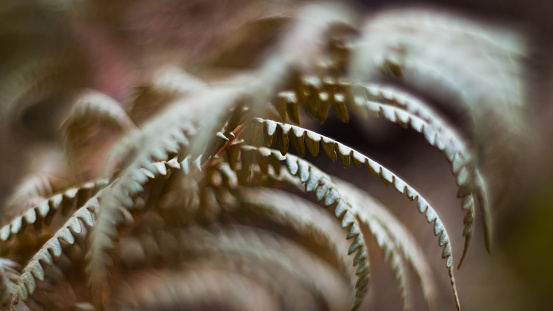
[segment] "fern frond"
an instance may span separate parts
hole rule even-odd
[[[522,40],[515,34],[504,31],[494,30],[490,27],[473,22],[465,30],[457,26],[467,24],[466,20],[453,16],[446,20],[434,12],[412,9],[390,11],[369,21],[364,29],[362,38],[351,47],[353,56],[350,64],[354,77],[364,80],[368,79],[375,80],[378,76],[377,71],[401,80],[406,85],[423,91],[437,98],[447,99],[442,102],[450,103],[468,113],[473,121],[472,128],[477,146],[481,148],[487,140],[509,139],[510,143],[503,146],[503,150],[492,151],[496,153],[504,153],[503,160],[508,160],[517,154],[514,142],[520,143],[526,128],[524,101],[524,89],[521,83],[523,74],[522,61],[526,54]],[[488,125],[490,116],[494,121],[491,127],[483,128],[484,123]],[[465,59],[461,66],[457,59]],[[451,45],[460,47],[452,51]]]
[[[460,266],[468,248],[472,234],[475,210],[474,197],[478,198],[479,204],[483,217],[483,224],[485,231],[485,241],[486,248],[489,252],[492,235],[492,228],[489,203],[487,199],[487,187],[481,175],[480,171],[476,165],[475,156],[468,148],[462,136],[455,131],[453,127],[446,122],[436,113],[421,101],[407,95],[400,91],[392,89],[383,89],[373,86],[362,88],[365,95],[379,96],[383,94],[385,99],[390,100],[394,103],[402,102],[407,111],[395,107],[369,100],[360,100],[355,102],[359,109],[365,109],[367,113],[377,116],[382,115],[386,120],[405,126],[409,126],[414,130],[424,135],[428,143],[443,152],[452,166],[452,172],[459,187],[458,195],[462,200],[462,208],[466,211],[464,234],[465,238],[465,246],[458,266]]]
[[[332,236],[339,236],[339,232],[330,233],[334,231],[331,223],[327,223],[328,219],[315,208],[311,206],[306,202],[289,194],[267,189],[243,188],[239,190],[241,202],[249,204],[240,208],[251,208],[253,212],[260,213],[279,223],[290,226],[302,236],[315,235],[319,241],[322,237],[327,245],[332,240]],[[410,294],[405,261],[403,257],[396,255],[398,242],[392,240],[382,226],[387,224],[374,223],[375,218],[372,214],[360,213],[355,205],[350,206],[356,212],[356,217],[365,223],[370,222],[371,233],[376,237],[378,244],[384,251],[386,260],[390,263],[398,280],[404,301],[404,310],[410,309]],[[301,190],[304,186],[298,179],[290,175],[285,171],[281,171],[277,179],[295,185]],[[412,257],[423,262],[412,262],[416,270],[423,266],[426,270],[428,268],[415,244],[407,247],[414,249],[420,257]],[[343,269],[349,265],[344,259],[339,250],[334,256],[337,260],[339,268]],[[425,285],[428,285],[428,296],[434,299],[433,283],[429,285],[425,282],[422,287],[426,291]],[[395,229],[405,230],[392,216],[391,227]],[[234,178],[228,170],[224,170],[225,178]],[[343,186],[340,192],[346,193]],[[269,173],[269,177],[277,177]],[[408,241],[413,242],[410,236]],[[332,249],[337,247],[326,247]],[[356,204],[361,203],[352,201]]]
[[[375,238],[379,247],[383,250],[385,259],[392,268],[399,285],[404,304],[403,307],[406,310],[410,309],[411,302],[407,268],[406,263],[408,262],[414,269],[421,282],[422,288],[427,302],[432,306],[436,300],[436,291],[432,276],[432,271],[427,264],[421,249],[417,245],[411,234],[408,233],[404,226],[379,203],[366,193],[350,184],[333,178],[334,186],[339,188],[351,204],[352,209],[360,222],[367,226]],[[267,174],[271,178],[275,178],[303,189],[303,185],[297,179],[290,175],[285,171],[281,171],[278,176]],[[281,199],[286,196],[281,196]]]
[[[514,34],[506,32],[500,28],[493,28],[489,25],[484,24],[449,12],[441,11],[440,12],[422,8],[411,7],[407,9],[402,9],[388,10],[373,17],[367,26],[374,29],[375,33],[388,30],[387,35],[393,33],[395,38],[399,37],[409,39],[409,35],[414,31],[419,35],[429,38],[437,36],[443,37],[452,41],[458,41],[469,40],[475,43],[472,47],[459,46],[460,48],[487,49],[496,49],[516,55],[524,55],[520,41]]]
[[[72,134],[74,130],[79,130],[88,123],[103,124],[108,124],[113,126],[123,132],[129,132],[137,128],[118,102],[104,94],[93,90],[84,91],[76,101],[68,117],[64,122],[62,126],[67,135]]]
[[[339,276],[332,268],[304,250],[283,238],[265,231],[239,226],[231,226],[208,230],[193,227],[188,229],[174,231],[160,230],[144,235],[137,241],[143,253],[155,253],[164,254],[177,264],[182,260],[188,265],[200,260],[211,267],[221,265],[213,260],[223,258],[227,264],[236,265],[238,270],[246,269],[245,274],[253,274],[256,278],[260,278],[277,293],[289,292],[289,288],[283,288],[278,285],[289,284],[294,278],[306,286],[329,306],[331,310],[344,310],[345,287],[343,276]],[[281,295],[284,305],[290,304],[296,306],[300,305],[307,306],[299,301],[289,301],[291,297],[295,297],[297,293],[291,296]]]
[[[466,211],[465,226],[463,233],[465,237],[465,244],[459,264],[460,266],[466,254],[472,235],[475,205],[474,198],[478,199],[483,218],[483,224],[485,231],[485,242],[486,248],[489,252],[492,235],[492,228],[487,187],[485,180],[476,176],[482,175],[477,167],[474,154],[470,151],[461,135],[438,114],[422,101],[396,88],[382,87],[376,84],[370,84],[366,86],[351,84],[344,81],[336,83],[326,80],[325,88],[310,88],[309,95],[320,100],[298,100],[294,94],[280,94],[281,98],[288,97],[287,107],[302,105],[307,111],[320,108],[308,108],[312,106],[320,106],[323,98],[327,102],[323,109],[328,109],[329,102],[333,107],[338,106],[337,115],[342,118],[347,117],[346,105],[356,114],[365,118],[369,116],[377,117],[380,115],[390,122],[397,123],[404,127],[410,127],[414,130],[424,135],[428,143],[443,152],[452,166],[452,172],[456,178],[456,182],[459,187],[458,197],[462,200],[462,208]],[[405,109],[379,102],[382,98]],[[304,148],[299,145],[299,154],[303,157]],[[282,111],[281,117],[285,116],[286,111]],[[314,77],[312,81],[322,81]]]
[[[101,179],[86,183],[79,187],[72,188],[62,193],[53,196],[45,200],[25,211],[22,215],[18,216],[9,223],[0,229],[0,242],[8,241],[18,234],[27,229],[29,225],[33,225],[35,230],[40,230],[43,226],[47,226],[56,218],[67,216],[75,207],[81,206],[99,191],[107,186],[107,180]]]
[[[145,125],[141,131],[128,137],[119,155],[126,153],[136,145],[140,151],[126,170],[113,187],[115,195],[111,195],[104,199],[98,218],[98,226],[92,232],[92,244],[90,254],[90,271],[105,271],[104,248],[111,245],[111,239],[102,232],[106,230],[112,233],[115,229],[114,221],[121,220],[120,214],[121,206],[132,207],[132,197],[144,176],[134,176],[139,168],[149,169],[152,161],[164,161],[169,159],[169,154],[182,152],[183,145],[187,145],[189,154],[193,157],[201,154],[206,145],[210,146],[215,133],[221,128],[229,109],[233,107],[238,101],[247,98],[249,106],[255,109],[265,103],[272,92],[281,82],[288,73],[285,69],[298,62],[299,51],[291,48],[290,44],[295,43],[298,38],[294,36],[291,41],[283,42],[284,56],[278,54],[269,59],[259,70],[258,79],[247,85],[237,88],[222,87],[198,93],[186,99],[178,105],[173,105],[153,121]],[[313,19],[299,24],[297,33],[301,39],[310,38],[319,38],[322,32],[328,28],[328,19],[333,21],[343,19],[341,15],[327,14],[321,21],[317,20],[317,27],[312,27]],[[93,273],[98,279],[91,281],[99,286],[92,286],[101,289],[105,281],[106,273]],[[202,130],[196,133],[195,126],[200,116]],[[186,134],[192,133],[196,134],[192,141],[188,141]],[[252,94],[250,90],[266,90],[261,94]],[[320,13],[317,7],[313,7],[311,14]],[[314,43],[311,48],[319,48],[319,44]],[[108,244],[103,245],[98,241],[103,241]]]
[[[349,183],[333,178],[335,183],[351,202],[357,217],[362,223],[367,224],[371,232],[375,237],[379,246],[384,250],[386,257],[395,257],[395,250],[400,254],[399,259],[398,268],[401,268],[401,261],[403,260],[408,262],[414,270],[421,282],[421,286],[426,300],[431,307],[436,301],[436,286],[433,279],[432,271],[425,259],[424,253],[412,236],[407,230],[389,211],[389,210],[367,193]],[[400,278],[403,272],[398,269],[396,277],[401,284]],[[404,301],[409,302],[408,297]]]
[[[324,200],[324,206],[334,210],[334,214],[343,229],[349,228],[346,240],[354,239],[348,250],[348,254],[352,254],[356,252],[353,262],[353,267],[357,266],[357,277],[355,298],[352,309],[357,308],[361,302],[367,290],[369,278],[369,264],[367,251],[364,237],[360,230],[357,220],[351,213],[351,208],[349,205],[332,186],[331,180],[322,172],[315,168],[307,162],[293,156],[289,155],[284,156],[266,148],[257,148],[249,146],[242,146],[240,155],[243,165],[241,170],[238,174],[239,180],[249,176],[251,168],[252,161],[257,162],[262,172],[268,174],[268,162],[276,171],[280,171],[280,162],[285,160],[288,172],[299,179],[301,183],[305,185],[306,192],[310,192],[315,191],[318,200]]]
[[[356,272],[352,264],[350,259],[343,255],[347,250],[347,245],[339,242],[346,239],[338,238],[344,235],[332,220],[326,213],[321,213],[316,205],[312,206],[310,202],[280,191],[261,188],[238,188],[238,194],[241,204],[239,210],[247,209],[257,214],[261,214],[278,223],[291,228],[302,237],[314,237],[318,243],[323,245],[328,251],[324,254],[328,254],[336,264],[337,269],[341,272],[344,278],[349,280],[350,287],[353,292],[356,284]]]
[[[106,292],[108,271],[108,268],[111,264],[111,258],[107,251],[115,247],[118,234],[117,226],[132,221],[133,218],[127,210],[133,208],[136,196],[143,191],[147,183],[156,180],[156,178],[170,174],[171,170],[180,167],[176,161],[149,163],[147,168],[138,168],[135,170],[127,171],[110,185],[109,192],[106,192],[99,197],[101,203],[98,208],[96,222],[89,235],[90,241],[90,247],[87,254],[88,263],[87,270],[90,285],[96,292],[96,299],[95,303],[99,306],[103,304],[103,300],[107,300],[109,296]]]
[[[434,235],[438,237],[438,242],[442,249],[442,258],[445,259],[457,307],[460,308],[453,270],[453,262],[451,242],[445,226],[436,212],[418,192],[394,174],[379,164],[346,146],[333,140],[301,128],[309,136],[309,140],[316,143],[316,149],[321,141],[324,151],[334,160],[338,155],[346,168],[352,161],[357,168],[363,163],[372,174],[380,178],[385,185],[393,185],[398,192],[405,194],[409,200],[416,200],[419,212],[424,215],[429,223],[434,223]],[[332,186],[330,178],[307,162],[288,153],[285,157],[273,150],[262,147],[258,148],[249,146],[241,146],[242,152],[255,154],[247,155],[245,162],[243,153],[241,156],[244,163],[252,162],[256,157],[262,172],[266,173],[269,162],[272,167],[280,166],[280,162],[285,160],[289,173],[299,178],[301,182],[305,184],[307,192],[316,191],[318,199],[325,198],[325,205],[330,205],[337,201],[346,203],[335,196],[339,193]],[[280,137],[284,137],[291,128],[289,124],[274,127],[282,133]],[[281,148],[281,154],[287,151]],[[337,217],[340,209],[336,208]],[[279,167],[274,171],[279,173]],[[341,213],[347,210],[345,206]],[[275,133],[264,132],[268,135]],[[299,135],[302,140],[303,135]]]
[[[53,265],[53,257],[59,257],[62,253],[62,249],[61,242],[64,241],[71,245],[75,242],[75,236],[88,228],[94,226],[94,212],[99,208],[98,196],[107,189],[105,188],[95,196],[90,199],[72,215],[64,225],[56,232],[52,238],[48,240],[26,265],[15,287],[11,293],[14,301],[17,302],[21,300],[26,301],[35,290],[37,281],[44,281],[44,269],[42,265]]]

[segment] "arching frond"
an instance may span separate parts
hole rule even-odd
[[[347,147],[323,136],[318,136],[318,139],[310,138],[317,143],[317,149],[319,141],[323,141],[323,148],[329,155],[340,156],[343,166],[349,166],[350,160],[359,167],[363,162],[371,173],[380,178],[387,185],[393,185],[398,192],[406,194],[410,200],[416,200],[419,212],[424,215],[429,223],[434,223],[434,235],[438,237],[439,244],[442,248],[442,258],[446,259],[446,264],[457,307],[460,311],[460,306],[453,271],[453,262],[451,242],[445,226],[435,211],[419,193],[400,179],[394,174],[370,159]],[[342,199],[336,188],[332,186],[330,178],[307,162],[289,154],[284,156],[274,150],[268,149],[263,147],[259,148],[248,146],[241,146],[241,159],[244,166],[241,170],[248,170],[248,163],[257,162],[262,172],[267,173],[269,163],[273,168],[275,172],[280,172],[280,162],[285,160],[288,172],[299,179],[305,186],[307,192],[315,191],[318,199],[324,199],[325,205],[330,205],[338,201],[338,204],[343,202],[345,206],[341,209],[337,207],[335,211],[342,210],[340,213],[347,211],[348,202]],[[335,212],[337,217],[341,214]],[[286,125],[289,131],[290,126]],[[352,213],[352,218],[356,221]]]
[[[402,282],[401,278],[404,271],[401,271],[402,260],[408,262],[413,268],[420,280],[425,297],[431,307],[436,301],[436,287],[434,283],[432,272],[425,259],[423,252],[418,246],[412,235],[406,229],[390,212],[387,208],[373,198],[367,193],[359,189],[353,185],[333,178],[334,182],[347,197],[351,200],[356,215],[362,223],[367,224],[371,232],[375,237],[379,246],[384,250],[386,257],[390,257],[389,260],[393,261],[393,257],[398,257],[396,251],[401,255],[397,260],[398,270],[395,270],[397,279]],[[409,299],[405,298],[408,304]],[[396,264],[392,262],[392,267]]]
[[[344,256],[347,251],[348,246],[340,241],[346,242],[342,238],[343,234],[339,228],[326,213],[321,213],[317,207],[302,199],[292,197],[288,194],[273,190],[266,189],[244,188],[239,190],[239,197],[242,204],[239,210],[249,209],[255,213],[265,215],[270,219],[285,226],[290,227],[302,237],[307,237],[311,236],[324,245],[327,250],[326,254],[333,259],[332,262],[336,262],[336,267],[348,281],[352,290],[355,288],[356,280],[356,272],[351,262],[351,259]]]
[[[486,247],[489,251],[492,231],[491,227],[490,210],[487,186],[474,160],[475,156],[469,151],[463,138],[436,113],[425,104],[403,92],[388,88],[382,89],[374,85],[366,86],[353,86],[348,83],[332,84],[328,82],[335,89],[331,94],[323,89],[311,89],[310,95],[326,99],[328,108],[328,103],[336,102],[341,105],[338,111],[344,111],[346,103],[355,113],[364,117],[381,115],[387,120],[401,125],[405,127],[409,126],[414,130],[424,135],[426,139],[430,144],[443,152],[452,166],[452,170],[459,188],[458,196],[462,199],[462,208],[466,210],[465,227],[463,234],[465,238],[465,245],[459,265],[462,263],[471,239],[474,220],[475,197],[479,200],[479,204],[482,211],[486,238]],[[282,129],[290,127],[292,131],[285,130],[301,157],[306,152],[301,141],[302,131],[291,125],[281,125]],[[274,121],[257,119],[257,122],[264,123],[265,139],[269,145],[272,140],[271,136],[277,128],[277,123],[273,124]],[[320,101],[296,101],[294,96],[287,103],[288,107],[295,106],[302,104],[303,106],[320,105]],[[403,106],[406,110],[372,100],[381,97],[394,103]],[[286,135],[282,131],[280,143],[284,138],[283,144],[287,145]],[[311,153],[315,156],[315,148]],[[362,95],[353,95],[360,92]],[[307,142],[310,136],[306,136]]]
[[[361,302],[366,292],[369,279],[369,263],[363,234],[361,232],[357,221],[351,213],[349,205],[332,186],[330,179],[323,173],[306,162],[290,155],[283,156],[269,149],[265,148],[258,149],[250,146],[242,146],[240,155],[243,165],[241,171],[237,174],[239,179],[247,178],[250,173],[252,163],[257,162],[260,166],[262,172],[268,173],[267,165],[270,161],[272,167],[278,167],[275,171],[280,169],[280,162],[285,160],[289,172],[300,180],[305,186],[307,192],[315,191],[318,200],[324,201],[324,206],[330,209],[341,224],[342,229],[347,229],[348,233],[346,237],[347,241],[353,239],[348,250],[348,255],[356,253],[352,264],[358,268],[356,272],[357,278],[355,299],[353,303],[352,309],[357,308]]]

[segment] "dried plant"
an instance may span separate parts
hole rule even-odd
[[[15,75],[8,75],[2,95],[5,123],[15,130],[32,122],[52,122],[61,134],[66,163],[31,173],[3,208],[8,219],[0,231],[0,296],[5,310],[167,310],[171,309],[293,310],[357,310],[362,304],[371,284],[370,235],[396,278],[404,310],[414,309],[414,285],[420,286],[428,308],[436,308],[437,289],[428,256],[419,246],[412,234],[385,205],[377,201],[356,181],[347,182],[329,174],[319,157],[367,171],[408,198],[405,205],[421,213],[438,243],[458,311],[461,307],[455,281],[455,259],[460,267],[472,238],[477,212],[482,215],[486,248],[491,248],[493,190],[480,164],[486,126],[497,143],[493,148],[508,154],[524,131],[523,98],[519,60],[525,54],[520,42],[475,22],[426,10],[398,10],[362,19],[340,5],[284,5],[280,3],[183,1],[165,7],[143,2],[128,10],[126,2],[108,7],[137,22],[120,33],[105,31],[112,38],[121,37],[121,45],[153,40],[148,52],[159,51],[163,56],[127,52],[144,65],[134,78],[117,52],[103,51],[102,36],[79,25],[80,5],[58,2],[75,34],[89,33],[96,47],[68,31],[67,47],[52,47],[52,56],[39,58]],[[427,143],[443,152],[457,183],[460,205],[464,214],[462,232],[449,232],[434,206],[418,191],[386,167],[337,139],[323,136],[311,119],[322,124],[330,118],[347,123],[358,116],[368,123],[379,117],[424,136]],[[89,5],[105,27],[127,25],[97,5]],[[118,60],[103,73],[89,60],[99,54]],[[455,110],[472,122],[451,123],[443,110]],[[54,106],[59,117],[38,117],[52,107],[50,100],[66,98]],[[181,12],[188,12],[183,28],[172,32]],[[452,245],[452,234],[462,234],[465,246]],[[436,100],[449,98],[450,107],[435,106]],[[87,74],[79,75],[78,64],[86,64]],[[513,160],[509,155],[500,161],[501,166]],[[108,81],[131,86],[119,89]],[[348,135],[365,135],[359,128]]]

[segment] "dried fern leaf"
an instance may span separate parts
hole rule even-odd
[[[409,38],[408,34],[413,30],[417,31],[417,35],[423,35],[427,38],[431,38],[437,36],[443,37],[452,41],[471,41],[485,46],[481,48],[496,49],[518,55],[523,55],[524,52],[519,39],[513,34],[505,33],[504,29],[498,27],[494,28],[490,25],[486,25],[477,21],[450,13],[442,11],[438,11],[421,8],[410,8],[408,9],[402,9],[388,10],[370,19],[368,27],[377,31],[386,31],[402,38]]]
[[[144,235],[136,242],[141,251],[149,256],[159,255],[170,260],[184,260],[187,264],[197,259],[209,265],[214,259],[223,259],[238,266],[239,270],[246,269],[247,274],[253,274],[269,282],[268,286],[277,292],[286,293],[281,296],[285,305],[307,305],[299,302],[287,301],[296,295],[289,293],[289,289],[274,287],[279,284],[289,284],[294,278],[306,286],[320,299],[324,300],[331,310],[343,310],[347,302],[343,278],[336,274],[334,268],[327,264],[323,264],[312,255],[289,242],[263,231],[233,226],[233,229],[225,228],[220,228],[211,233],[204,229],[194,228],[175,231],[160,230]],[[302,308],[302,310],[317,310],[318,308]],[[276,279],[285,277],[280,281]]]
[[[347,202],[343,199],[337,191],[333,190],[331,181],[325,174],[307,162],[303,160],[290,155],[284,156],[270,149],[264,148],[258,148],[250,146],[241,146],[241,157],[243,165],[242,171],[247,170],[251,170],[252,161],[258,164],[262,172],[266,174],[270,172],[267,170],[269,163],[273,167],[277,166],[280,171],[281,161],[286,161],[288,171],[294,176],[299,178],[300,182],[305,185],[306,192],[315,192],[318,200],[324,200],[324,206],[334,209],[334,213],[338,221],[340,221],[343,229],[348,228],[347,240],[354,239],[348,250],[348,254],[356,253],[353,263],[357,268],[356,294],[352,309],[357,308],[361,302],[366,292],[369,279],[369,262],[364,238],[360,230],[356,219],[351,213],[351,208]],[[239,181],[243,173],[239,172]]]
[[[433,276],[432,271],[427,262],[424,254],[412,235],[408,231],[386,207],[376,200],[366,192],[349,183],[333,178],[334,182],[347,197],[353,202],[352,206],[360,222],[367,224],[371,232],[377,240],[378,245],[385,251],[385,257],[394,256],[398,252],[401,258],[408,262],[414,270],[421,282],[421,286],[426,300],[431,307],[435,304],[437,297],[437,291]],[[409,302],[408,298],[404,298],[406,302]],[[398,281],[402,282],[397,275]],[[400,270],[395,273],[401,273]],[[391,255],[386,255],[391,252]]]
[[[343,234],[340,229],[329,217],[328,214],[320,212],[317,206],[307,201],[291,195],[291,194],[280,191],[261,188],[239,188],[239,196],[241,204],[239,210],[249,209],[253,212],[264,215],[278,223],[291,228],[301,236],[310,237],[315,237],[316,241],[321,244],[328,250],[327,254],[337,263],[337,268],[349,282],[352,292],[354,291],[356,280],[356,273],[350,258],[343,256],[347,249],[347,245],[339,241],[346,242],[340,238]]]
[[[74,186],[76,182],[68,168],[65,155],[59,150],[50,148],[45,150],[37,150],[29,160],[27,169],[30,173],[25,176],[18,182],[10,196],[6,200],[4,207],[3,222],[10,220],[35,205],[61,191]]]
[[[8,219],[38,204],[54,193],[54,186],[52,183],[52,177],[47,174],[42,174],[40,173],[26,176],[16,188],[16,189],[8,199],[4,207],[4,217]]]
[[[303,65],[307,62],[308,49],[314,53],[323,48],[318,40],[322,37],[330,25],[338,23],[348,23],[352,19],[344,9],[336,5],[332,6],[312,5],[299,12],[297,22],[292,29],[291,36],[286,38],[275,51],[246,82],[241,78],[229,81],[224,85],[195,93],[191,96],[180,101],[175,102],[163,113],[145,125],[140,132],[127,138],[117,149],[114,153],[114,158],[121,158],[131,150],[140,150],[134,162],[151,162],[152,157],[158,161],[168,160],[165,156],[168,149],[179,151],[178,145],[166,145],[171,143],[170,135],[175,132],[183,136],[177,129],[190,132],[201,126],[201,128],[190,142],[186,141],[190,155],[194,158],[201,154],[205,148],[210,146],[216,134],[223,126],[229,111],[238,103],[248,106],[252,114],[259,115],[276,89],[286,82],[292,68]],[[298,50],[297,45],[301,44],[302,48]],[[207,158],[211,155],[203,155]]]
[[[432,272],[426,261],[425,257],[413,237],[405,228],[386,208],[382,206],[366,193],[347,183],[333,178],[334,186],[338,187],[352,205],[352,209],[361,223],[368,225],[369,229],[377,241],[378,246],[383,250],[385,259],[392,268],[396,279],[399,284],[402,297],[404,310],[411,309],[410,285],[408,280],[407,263],[409,263],[414,269],[421,282],[422,288],[427,302],[432,306],[436,300],[436,291],[434,282]],[[268,176],[277,180],[303,188],[303,186],[297,179],[290,175],[286,171],[282,171],[277,176],[269,174]]]
[[[480,177],[481,173],[476,164],[475,155],[469,151],[467,144],[459,133],[426,104],[396,89],[383,88],[373,85],[361,88],[366,99],[352,101],[359,109],[365,109],[369,115],[380,116],[391,122],[398,123],[406,127],[409,126],[414,130],[424,135],[428,143],[443,152],[452,166],[452,172],[456,178],[456,182],[459,187],[458,196],[462,201],[462,207],[466,212],[464,233],[465,239],[465,246],[458,266],[460,266],[466,254],[472,234],[475,210],[474,197],[478,198],[480,208],[483,215],[486,247],[489,252],[492,236],[492,224],[489,216],[490,208],[488,200],[487,187],[484,179]],[[406,111],[395,107],[370,100],[371,96],[381,96],[395,104],[405,107]]]
[[[88,228],[94,226],[94,214],[99,206],[98,197],[102,192],[106,191],[106,187],[97,194],[97,195],[90,199],[72,215],[64,225],[56,232],[52,238],[48,240],[26,265],[16,285],[13,289],[11,293],[13,301],[17,302],[21,300],[26,301],[33,293],[37,287],[37,282],[44,280],[45,273],[43,265],[53,265],[53,257],[59,257],[62,253],[62,247],[60,243],[62,240],[71,245],[75,242],[75,236]]]
[[[71,112],[62,125],[62,129],[64,136],[65,149],[71,164],[76,171],[86,178],[94,178],[100,174],[103,167],[98,167],[104,164],[103,158],[105,158],[108,150],[122,134],[128,133],[136,130],[136,126],[117,101],[97,91],[90,90],[84,92],[76,101]]]
[[[309,287],[304,284],[304,281],[280,266],[267,261],[244,260],[240,258],[227,256],[227,258],[217,260],[217,258],[202,258],[201,261],[205,267],[217,268],[221,267],[237,271],[261,283],[269,289],[271,293],[278,301],[281,310],[318,310],[322,309],[335,310],[343,310],[347,303],[345,299],[338,299],[343,292],[341,284],[335,284],[334,289],[333,296],[326,300],[331,300],[326,302],[320,297],[316,297]],[[191,266],[187,264],[187,269],[196,269],[196,264]],[[347,296],[344,293],[343,297]]]
[[[73,188],[44,200],[26,211],[21,215],[18,216],[9,223],[0,229],[0,242],[8,241],[18,234],[26,229],[29,225],[33,225],[36,230],[40,230],[44,225],[48,225],[54,217],[62,217],[67,215],[75,206],[79,207],[95,195],[99,191],[107,186],[107,180],[100,179],[93,182],[86,183],[81,186]]]
[[[89,277],[89,284],[95,292],[95,305],[100,306],[109,299],[107,279],[109,273],[108,268],[113,261],[108,253],[108,251],[116,247],[116,241],[118,234],[117,226],[132,221],[132,217],[128,210],[134,206],[134,200],[139,193],[143,191],[146,184],[160,176],[166,176],[174,168],[180,167],[177,162],[175,160],[166,162],[148,163],[146,168],[136,168],[132,170],[127,169],[123,174],[110,185],[109,191],[104,192],[100,197],[101,204],[99,206],[97,213],[96,223],[89,236],[90,240],[90,247],[87,254],[88,263],[86,271]]]
[[[442,258],[446,259],[446,266],[448,270],[452,287],[456,302],[457,308],[460,309],[460,305],[453,272],[453,262],[451,242],[446,229],[437,213],[417,191],[384,167],[358,152],[338,142],[307,130],[301,129],[306,133],[304,137],[317,145],[321,142],[324,150],[333,160],[337,155],[345,167],[349,166],[350,162],[353,162],[355,166],[360,167],[363,162],[366,167],[375,177],[379,177],[385,185],[393,185],[396,190],[400,193],[406,194],[409,200],[416,200],[419,212],[424,215],[429,223],[434,223],[434,234],[438,239],[439,244],[442,248]],[[290,155],[283,156],[270,149],[264,148],[257,148],[249,146],[242,146],[242,152],[255,152],[260,158],[265,159],[263,163],[269,163],[269,158],[275,158],[281,160],[286,160],[288,171],[293,175],[299,177],[301,182],[306,184],[306,191],[313,191],[319,186],[322,179],[326,180],[321,184],[328,185],[332,185],[329,177],[323,178],[326,175],[303,160]],[[292,129],[291,125],[276,122],[279,130],[286,134]],[[337,191],[331,191],[327,186],[324,190],[326,194],[321,190],[321,195],[329,195]],[[275,121],[256,119],[259,123],[266,124]],[[280,162],[271,161],[271,165],[280,165]],[[317,172],[310,176],[311,171]],[[271,135],[271,133],[266,133],[266,135]]]
[[[360,203],[361,202],[352,201],[352,206],[357,216],[361,223],[365,223],[376,240],[378,245],[383,252],[385,261],[389,264],[392,269],[395,278],[399,285],[400,294],[402,301],[402,306],[403,310],[412,310],[412,299],[411,294],[412,290],[410,285],[408,267],[406,257],[401,255],[396,245],[391,244],[392,240],[385,228],[389,224],[382,224],[375,219],[360,217],[360,212],[356,210]],[[426,288],[423,284],[423,290],[426,294]]]
[[[432,305],[435,301],[436,297],[436,292],[432,277],[432,272],[428,266],[422,252],[412,237],[400,223],[382,206],[367,194],[353,186],[333,178],[334,186],[339,188],[351,204],[352,209],[359,221],[368,227],[370,231],[375,238],[379,247],[383,251],[385,260],[391,267],[394,273],[394,276],[399,285],[404,310],[410,310],[412,307],[411,288],[408,277],[407,262],[411,265],[421,280],[423,292],[428,303]],[[277,179],[298,186],[299,188],[303,187],[297,180],[284,171],[280,173]],[[362,200],[358,197],[365,195]],[[363,192],[363,194],[359,194],[356,192]],[[277,177],[270,175],[268,177]]]
[[[474,221],[475,197],[479,199],[479,206],[483,215],[486,247],[489,252],[492,236],[492,228],[489,202],[486,183],[483,178],[476,178],[481,174],[476,166],[475,157],[468,147],[461,135],[456,132],[453,127],[446,122],[425,103],[395,88],[383,88],[375,84],[364,86],[353,85],[345,81],[335,84],[335,88],[340,90],[338,94],[334,90],[334,98],[349,98],[345,102],[341,100],[343,104],[347,104],[352,111],[363,117],[380,115],[390,122],[397,123],[404,127],[410,127],[419,133],[424,134],[425,138],[430,144],[443,152],[450,163],[459,189],[458,195],[462,201],[462,208],[466,211],[465,226],[463,233],[465,240],[465,244],[459,264],[460,266],[466,254],[472,235],[472,230]],[[287,104],[307,106],[314,103],[306,101],[296,101]],[[312,93],[327,97],[328,94],[321,90],[313,89]],[[402,109],[389,104],[384,104],[374,100],[381,100],[383,99],[404,108]],[[300,155],[303,155],[300,147]]]

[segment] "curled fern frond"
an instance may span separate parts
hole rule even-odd
[[[421,285],[427,302],[432,306],[436,301],[436,288],[433,279],[432,271],[425,260],[424,255],[411,234],[405,228],[386,208],[365,192],[348,183],[339,180],[333,177],[333,183],[351,204],[352,209],[356,216],[362,224],[366,225],[372,234],[376,239],[378,245],[384,253],[384,257],[393,269],[394,275],[399,284],[402,297],[404,310],[409,310],[411,307],[410,287],[407,270],[407,263],[409,263],[421,281]],[[274,177],[281,181],[285,181],[298,187],[304,187],[299,181],[282,170],[278,176],[269,175],[269,177]]]
[[[107,150],[114,143],[119,136],[136,130],[136,126],[123,109],[116,101],[102,93],[90,90],[84,92],[76,101],[71,112],[62,125],[62,129],[65,141],[65,149],[74,170],[87,179],[96,178],[101,171],[97,166],[105,162],[98,159],[106,157]]]
[[[275,218],[281,222],[289,224],[295,230],[310,230],[312,235],[320,237],[327,237],[326,241],[332,241],[332,236],[330,233],[333,226],[327,224],[323,228],[322,225],[328,220],[317,217],[318,213],[313,214],[316,209],[297,199],[283,199],[291,196],[273,191],[263,190],[252,191],[253,189],[241,190],[241,197],[244,197],[244,190],[249,198],[245,201],[253,205],[252,208],[261,213],[270,213],[268,217]],[[398,256],[399,251],[396,246],[397,241],[393,241],[385,229],[389,223],[383,223],[375,222],[375,217],[371,214],[360,212],[358,205],[362,206],[359,201],[350,201],[350,196],[346,195],[358,219],[365,224],[369,223],[369,228],[371,232],[375,237],[379,246],[384,252],[384,256],[386,260],[391,266],[394,272],[396,278],[400,285],[401,296],[404,302],[403,309],[408,311],[411,307],[411,301],[406,261],[405,254]],[[285,177],[285,172],[281,172],[279,177],[290,183],[295,183],[302,187],[298,180],[291,176]],[[400,227],[406,233],[404,228],[394,219],[391,223],[392,230]],[[427,269],[425,261],[418,257],[422,262],[417,262],[413,265],[418,272],[418,268],[424,264]],[[349,265],[341,259],[339,263],[338,267],[343,269]],[[434,299],[434,295],[433,290],[428,290],[430,299]],[[416,244],[413,244],[409,247],[417,250],[419,257],[421,252],[417,249]],[[339,259],[344,257],[339,252],[336,252],[335,258]],[[423,288],[426,294],[427,283],[424,283]],[[349,193],[344,191],[345,187],[341,187],[340,192]],[[267,202],[279,202],[279,204],[270,204]],[[432,282],[428,288],[432,289]],[[336,232],[333,236],[339,236]],[[302,218],[307,218],[307,220],[302,220]],[[279,200],[275,200],[278,196]]]
[[[71,131],[85,125],[83,123],[95,122],[93,123],[104,123],[112,125],[121,131],[126,132],[134,130],[136,127],[121,106],[113,99],[102,93],[96,91],[90,90],[81,95],[74,105],[72,110],[68,117],[65,121],[63,126],[70,135]]]

